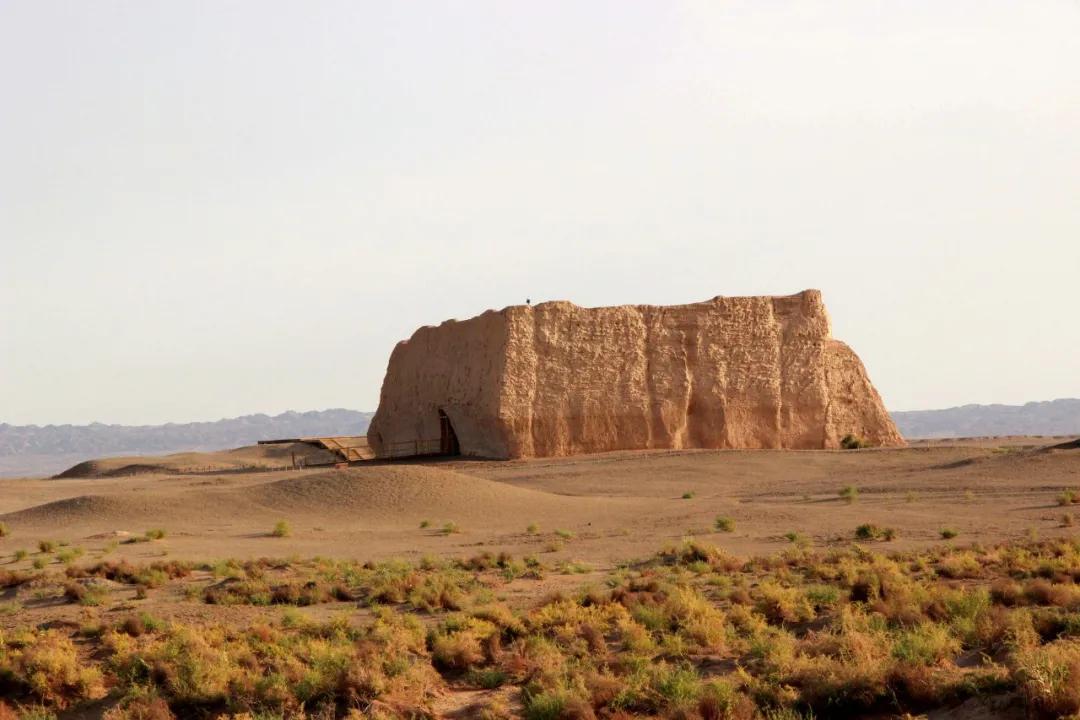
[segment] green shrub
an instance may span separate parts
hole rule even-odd
[[[685,705],[695,700],[700,696],[702,689],[701,679],[697,671],[689,666],[672,668],[661,665],[656,669],[651,683],[657,694],[666,700],[670,705],[675,706]]]
[[[71,563],[76,559],[80,557],[84,554],[84,550],[80,547],[71,547],[67,548],[64,548],[57,552],[56,559],[61,563],[66,565]]]
[[[563,713],[566,706],[566,698],[561,694],[549,692],[540,692],[535,694],[527,692],[523,694],[525,720],[559,720],[563,717]]]
[[[830,585],[811,585],[805,589],[806,598],[817,608],[834,605],[840,598],[840,591],[837,587]]]
[[[892,528],[883,528],[871,523],[866,523],[857,527],[854,534],[857,540],[881,540],[890,541],[895,539],[897,532]]]
[[[483,669],[472,669],[466,676],[466,681],[471,684],[484,689],[494,689],[500,687],[507,681],[508,677],[506,673],[496,668],[487,668]]]
[[[1021,650],[1014,654],[1013,662],[1016,666],[1020,692],[1029,705],[1048,717],[1076,717],[1076,713],[1080,713],[1080,645],[1074,641],[1059,640],[1038,648]]]
[[[958,536],[959,532],[952,528],[944,528],[940,530],[940,535],[942,539],[952,539]]]
[[[871,540],[875,539],[879,536],[881,531],[878,526],[871,524],[862,524],[855,529],[855,538],[863,540]]]
[[[851,433],[844,435],[841,439],[840,444],[843,449],[860,449],[870,446],[863,439]]]
[[[732,518],[724,516],[718,516],[714,522],[714,528],[720,532],[733,532],[735,529],[735,522]]]
[[[106,589],[100,586],[90,585],[82,585],[78,583],[72,582],[66,585],[64,591],[64,597],[71,601],[84,606],[95,607],[104,603],[107,598],[108,594]]]
[[[279,520],[275,525],[271,533],[272,536],[277,537],[289,537],[291,534],[291,528],[289,524],[286,520]]]
[[[41,705],[22,708],[18,716],[20,720],[57,720],[57,714]]]

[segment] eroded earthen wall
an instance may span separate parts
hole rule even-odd
[[[829,336],[829,322],[819,292],[808,291],[789,297],[720,298],[692,305],[582,308],[566,302],[511,307],[462,322],[448,322],[436,328],[423,328],[395,349],[369,436],[373,444],[407,441],[411,437],[438,437],[438,409],[443,409],[452,420],[464,454],[497,457],[551,456],[624,449],[655,448],[835,448],[844,434],[854,433],[879,446],[903,443],[855,353]]]

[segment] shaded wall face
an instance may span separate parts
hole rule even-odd
[[[873,445],[890,446],[905,445],[904,440],[886,410],[877,391],[872,384],[861,361],[853,350],[840,341],[831,340],[826,347],[825,355],[829,401],[824,448],[840,448],[840,440],[849,433],[868,441]]]
[[[505,358],[506,326],[499,313],[490,312],[464,322],[449,321],[437,327],[422,327],[407,341],[398,344],[391,355],[380,398],[379,406],[368,431],[369,442],[378,455],[408,455],[410,446],[432,453],[438,450],[441,430],[439,412],[444,411],[453,426],[463,456],[506,457],[506,444],[503,431],[497,421],[498,389]]]
[[[455,425],[463,453],[496,457],[548,456],[642,448],[818,448],[835,446],[843,435],[852,432],[880,445],[902,443],[856,356],[847,347],[829,338],[829,323],[819,292],[811,291],[788,297],[719,298],[705,303],[669,307],[633,306],[587,309],[563,302],[510,308],[466,321],[422,329],[394,351],[372,430],[388,439],[438,433],[438,409],[442,407]]]

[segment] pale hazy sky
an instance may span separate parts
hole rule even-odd
[[[205,2],[0,0],[0,423],[163,422],[339,406],[374,410],[390,350],[417,327],[522,302],[561,298],[585,305],[692,302],[721,295],[786,294],[813,287],[823,290],[837,336],[855,347],[891,410],[1080,396],[1080,3],[1076,0],[814,0],[542,2]]]

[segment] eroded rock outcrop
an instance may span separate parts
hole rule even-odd
[[[370,445],[383,456],[455,450],[467,455],[501,458],[555,456],[626,449],[733,448],[835,448],[849,432],[877,446],[904,444],[855,352],[830,336],[829,321],[819,291],[809,290],[787,297],[720,297],[692,305],[583,308],[564,301],[490,311],[471,319],[422,328],[394,349],[368,436]]]

